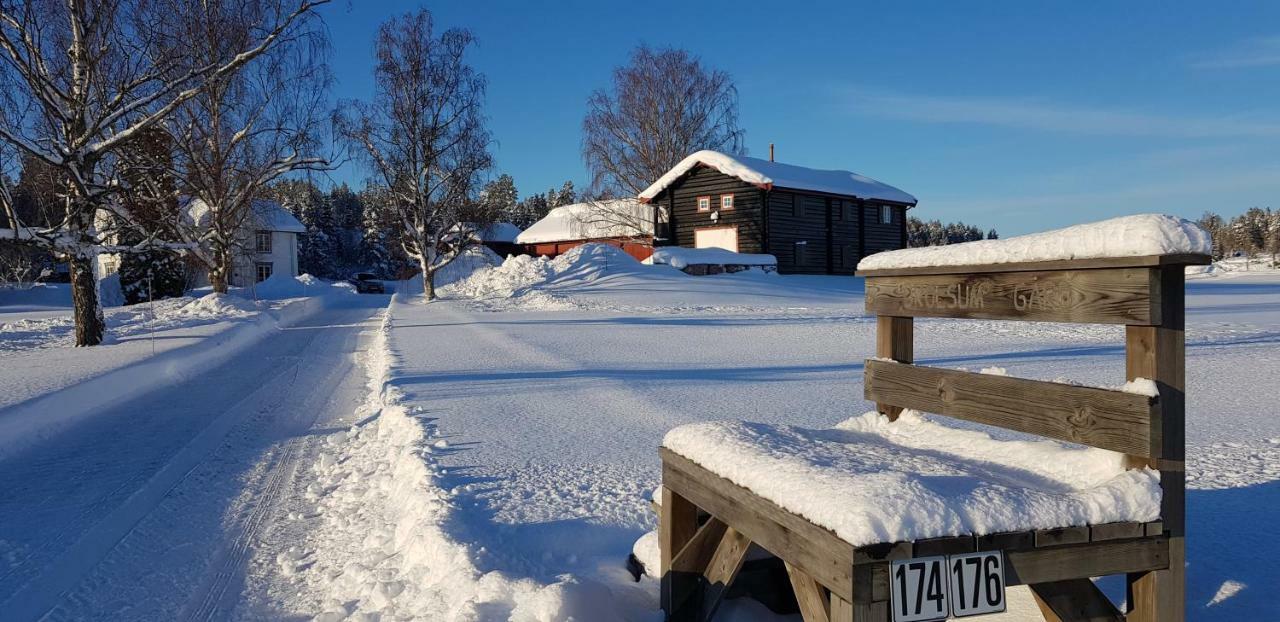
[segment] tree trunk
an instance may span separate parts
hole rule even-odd
[[[436,294],[434,281],[435,275],[435,269],[427,266],[424,261],[422,273],[424,292],[424,297],[426,302],[430,302],[436,299]]]
[[[98,345],[103,341],[105,325],[94,268],[94,263],[92,259],[72,255],[69,261],[73,302],[73,313],[75,321],[75,343],[77,347]]]
[[[210,285],[215,293],[226,294],[229,289],[229,276],[231,272],[231,262],[230,253],[223,249],[216,249],[213,254],[214,265],[209,272]]]

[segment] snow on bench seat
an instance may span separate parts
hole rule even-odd
[[[1185,254],[1208,255],[1213,250],[1209,234],[1191,221],[1163,214],[1139,214],[1004,239],[976,241],[942,246],[911,248],[877,253],[862,259],[856,268],[860,271],[933,267],[974,266],[1015,263]]]
[[[662,445],[710,471],[830,531],[853,546],[1119,522],[1145,522],[1159,519],[1161,492],[1158,473],[1148,469],[1125,470],[1123,455],[1099,449],[1069,446],[1051,441],[998,440],[983,432],[946,427],[906,409],[895,423],[873,411],[824,430],[736,421],[687,424],[669,431]]]

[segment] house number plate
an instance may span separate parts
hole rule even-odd
[[[925,622],[1001,612],[1006,610],[1004,568],[1004,561],[1001,551],[984,552],[908,559],[893,562],[891,568],[891,603],[894,622]]]

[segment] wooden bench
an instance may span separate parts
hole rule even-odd
[[[1184,494],[1184,266],[1208,264],[1207,255],[1166,255],[1108,259],[866,271],[866,310],[877,315],[877,358],[865,361],[865,395],[890,420],[911,409],[1123,453],[1130,468],[1150,467],[1160,472],[1161,501],[1159,521],[1111,523],[853,546],[828,530],[670,450],[662,449],[663,481],[659,528],[663,607],[671,620],[709,620],[754,543],[784,561],[803,618],[808,622],[890,621],[890,570],[893,560],[978,551],[1002,551],[1007,585],[1029,585],[1046,620],[1117,620],[1171,622],[1184,620],[1185,507]],[[982,374],[914,365],[913,317],[973,318],[1124,325],[1127,378],[1154,380],[1158,398],[1122,391]],[[1117,573],[1128,576],[1128,612],[1120,612],[1088,579]]]

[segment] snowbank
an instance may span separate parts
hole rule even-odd
[[[593,243],[578,246],[553,259],[523,255],[509,257],[499,265],[481,267],[465,278],[454,283],[446,292],[452,296],[475,299],[537,297],[545,292],[534,291],[541,285],[570,280],[588,282],[607,274],[625,273],[644,269],[641,263],[620,249],[609,244]],[[532,304],[538,308],[549,308],[544,305]]]
[[[703,264],[757,266],[777,266],[777,260],[775,256],[768,254],[751,254],[739,253],[719,248],[660,247],[655,249],[652,258],[652,263],[669,265],[678,269],[684,269],[690,265]]]
[[[315,555],[302,564],[303,550],[278,560],[289,572],[301,572],[306,583],[323,592],[321,610],[316,612],[314,620],[385,619],[461,620],[500,619],[524,622],[552,622],[566,620],[618,620],[610,591],[603,584],[567,576],[551,584],[481,569],[478,560],[485,552],[455,538],[449,530],[456,508],[453,494],[438,482],[442,472],[433,455],[448,445],[416,408],[408,406],[391,378],[398,359],[389,340],[390,317],[397,303],[392,303],[365,361],[369,380],[368,424],[354,426],[345,434],[335,435],[314,467],[314,481],[308,489],[323,524],[308,540]]]
[[[914,411],[904,411],[895,423],[873,411],[826,430],[740,422],[695,423],[673,429],[664,437],[663,446],[831,531],[854,546],[940,537],[1072,526],[1123,521],[1150,521],[1159,518],[1161,492],[1156,471],[1125,469],[1121,454],[1092,448],[1074,448],[1050,441],[1001,441],[979,431],[953,429],[930,421]]]
[[[814,169],[742,156],[732,156],[712,150],[702,150],[688,156],[638,195],[642,201],[648,201],[696,166],[702,165],[712,167],[724,174],[763,188],[775,187],[817,191],[869,199],[879,199],[915,205],[917,201],[915,197],[897,188],[851,171]]]
[[[353,288],[342,282],[331,282],[319,279],[309,274],[303,274],[296,277],[290,276],[283,273],[277,273],[265,280],[256,284],[251,288],[245,288],[245,292],[250,292],[259,299],[266,300],[280,300],[308,296],[355,293]]]
[[[865,258],[858,264],[857,270],[868,270],[947,266],[955,266],[1172,254],[1211,254],[1212,246],[1209,234],[1189,220],[1161,214],[1139,214],[1004,239],[976,241],[943,246],[904,249],[878,253]]]

